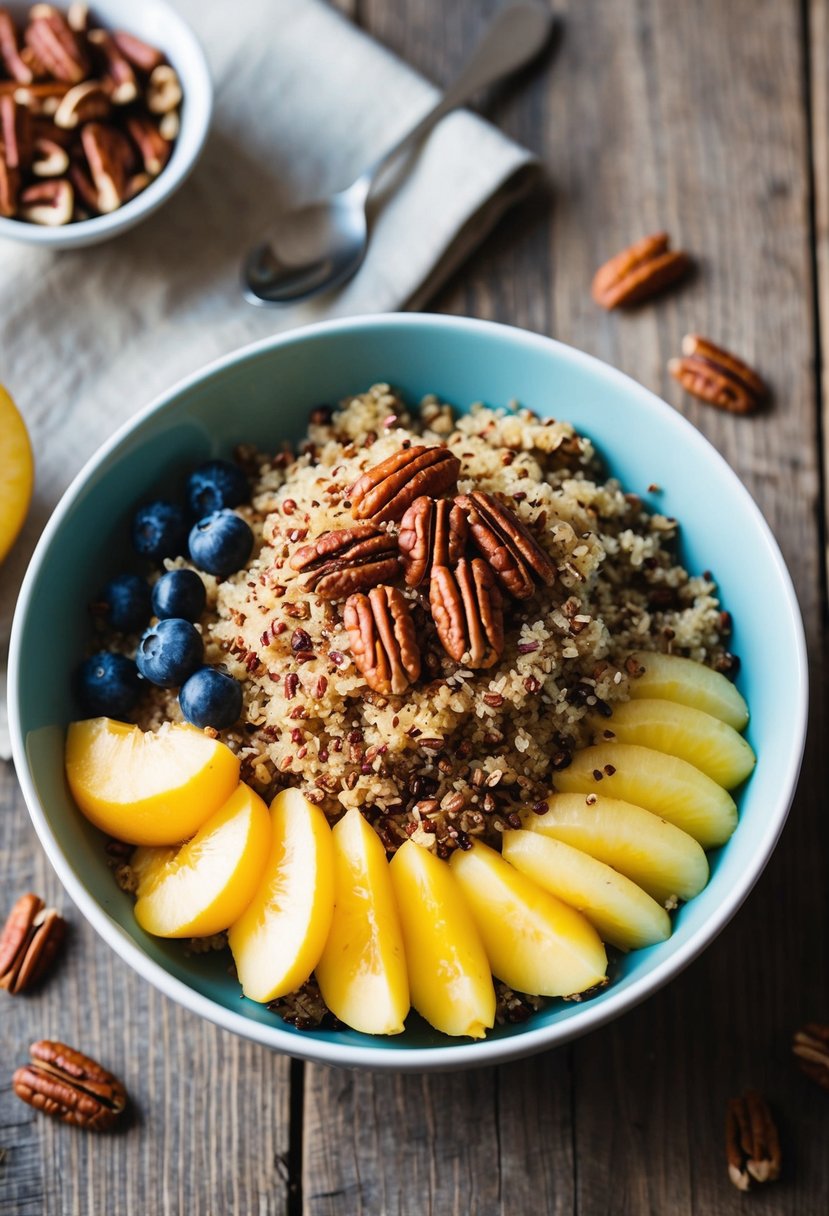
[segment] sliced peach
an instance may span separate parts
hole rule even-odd
[[[629,690],[630,698],[660,698],[693,707],[719,718],[738,731],[742,731],[748,722],[749,712],[745,701],[737,689],[724,675],[701,663],[679,656],[650,652],[638,652],[632,657],[645,669],[641,677],[630,679]]]
[[[548,810],[540,816],[529,810],[521,815],[524,829],[550,836],[575,847],[619,871],[636,883],[655,899],[663,902],[679,898],[688,900],[696,896],[707,884],[709,873],[707,858],[701,846],[692,836],[651,812],[622,800],[602,796],[560,792],[548,799]]]
[[[593,987],[605,978],[607,963],[605,950],[595,929],[584,916],[543,889],[508,863],[498,852],[476,841],[470,850],[457,850],[451,855],[450,866],[460,885],[482,939],[492,972],[511,987],[524,993],[550,996],[573,995]]]
[[[718,718],[699,709],[667,700],[652,698],[640,698],[614,706],[611,720],[601,719],[602,728],[612,731],[616,742],[642,745],[686,760],[726,789],[733,789],[749,776],[756,762],[754,752],[744,738],[732,727]]]
[[[508,831],[503,834],[503,856],[512,865],[552,894],[583,913],[596,928],[603,940],[624,950],[635,949],[666,940],[671,934],[671,922],[666,910],[628,878],[585,853],[560,841],[529,831]]]
[[[390,864],[390,873],[401,921],[412,1003],[416,1010],[436,1029],[448,1035],[481,1038],[494,1023],[496,998],[485,950],[456,880],[447,864],[412,841],[407,841],[396,852]]]
[[[554,787],[563,792],[599,793],[644,807],[689,833],[706,849],[721,845],[732,835],[737,823],[737,807],[729,794],[710,778],[686,761],[646,747],[622,743],[603,743],[576,752],[569,767],[554,775]]]
[[[350,810],[333,829],[335,882],[334,913],[330,933],[315,973],[325,1002],[338,1018],[353,1029],[371,1034],[396,1034],[402,1032],[410,1004],[409,989],[401,926],[383,844],[357,808]]]
[[[71,723],[68,731],[65,757],[67,781],[78,807],[91,822],[110,835],[128,843],[154,845],[177,844],[195,834],[205,821],[225,803],[239,783],[239,760],[226,745],[190,725],[165,725],[156,731],[142,732],[139,728],[107,718],[95,718]]]
[[[229,930],[229,941],[244,994],[252,1000],[265,1003],[295,990],[307,981],[319,959],[330,928],[334,901],[333,838],[325,814],[294,788],[279,792],[271,805],[271,845],[258,888],[244,912]]]
[[[208,936],[225,930],[241,915],[256,891],[267,856],[271,834],[271,824],[265,804],[247,785],[241,782],[225,804],[206,821],[194,837],[170,857],[170,849],[151,850],[159,855],[155,858],[139,859],[139,878],[135,916],[142,928],[153,935],[171,938]]]
[[[5,558],[24,523],[32,495],[34,476],[34,467],[31,444],[24,421],[7,391],[0,384],[0,563]]]

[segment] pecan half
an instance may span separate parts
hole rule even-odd
[[[453,571],[447,566],[437,566],[432,569],[430,587],[430,608],[440,641],[451,658],[474,669],[491,667],[499,658],[504,648],[502,597],[490,568],[483,560],[477,558],[470,561],[461,558]]]
[[[39,981],[49,969],[65,936],[65,922],[54,908],[46,908],[43,901],[37,895],[30,893],[21,897],[14,905],[0,935],[0,987],[15,995],[25,992]]]
[[[34,1108],[68,1123],[96,1131],[108,1130],[126,1108],[127,1096],[123,1084],[94,1060],[59,1042],[45,1040],[33,1043],[30,1048],[31,1063],[17,1069],[13,1077],[14,1092],[22,1100]]]
[[[354,518],[382,522],[400,520],[413,501],[423,495],[437,496],[456,488],[461,462],[444,447],[414,446],[400,450],[362,475],[349,491]]]
[[[3,94],[0,98],[0,145],[2,145],[4,160],[9,168],[20,171],[27,170],[31,162],[33,147],[31,128],[31,116],[27,108],[19,103],[13,95]]]
[[[397,578],[399,571],[399,558],[395,538],[371,524],[362,524],[354,527],[326,532],[312,543],[301,546],[290,558],[290,566],[303,574],[302,586],[326,600],[346,599],[351,594],[369,589]]]
[[[668,367],[670,374],[689,392],[704,401],[721,409],[740,414],[752,413],[768,397],[768,387],[751,367],[725,349],[698,335],[688,333],[682,341],[682,357],[669,360]]]
[[[112,38],[117,48],[133,67],[144,73],[150,73],[163,62],[164,57],[161,51],[131,34],[123,31],[113,31]]]
[[[534,579],[549,586],[555,581],[556,567],[549,555],[541,548],[526,525],[507,507],[490,494],[475,490],[469,495],[458,496],[455,501],[468,518],[470,532],[473,541],[505,590],[517,599],[528,599],[535,590]]]
[[[428,578],[433,567],[454,565],[463,555],[468,533],[467,519],[461,507],[445,499],[436,500],[428,496],[421,496],[412,503],[401,520],[398,543],[404,568],[406,584],[415,587]]]
[[[10,13],[6,8],[0,8],[0,61],[11,78],[23,84],[30,84],[34,78],[34,73],[23,57],[19,48],[15,26]]]
[[[88,42],[98,53],[103,61],[104,67],[103,83],[106,91],[115,105],[123,105],[134,101],[138,96],[138,85],[133,67],[119,49],[110,33],[101,29],[92,29],[87,35]]]
[[[27,187],[21,192],[19,202],[19,215],[27,221],[50,227],[60,226],[69,222],[72,217],[74,205],[74,191],[70,182],[60,177]]]
[[[24,35],[27,44],[56,80],[71,83],[79,83],[87,77],[90,67],[88,57],[77,35],[70,26],[64,13],[49,4],[37,4],[30,10],[30,20]]]
[[[823,1088],[829,1091],[829,1026],[815,1023],[809,1023],[795,1033],[792,1046],[792,1050],[803,1073]]]
[[[133,151],[126,137],[116,128],[100,123],[86,123],[81,132],[82,146],[96,190],[98,210],[103,213],[112,212],[120,206],[125,196],[127,184],[134,160]]]
[[[59,102],[53,118],[55,125],[63,130],[72,130],[84,123],[106,118],[111,110],[110,96],[99,81],[89,80],[78,84],[68,89]]]
[[[171,154],[171,144],[162,134],[154,122],[148,117],[137,115],[130,115],[127,120],[127,129],[140,154],[144,168],[152,177],[157,176],[165,166]]]
[[[401,694],[420,676],[421,662],[414,624],[408,604],[399,589],[387,586],[373,587],[367,596],[359,593],[349,597],[344,607],[343,619],[348,635],[354,661],[370,688],[384,696]]]
[[[729,1178],[738,1189],[745,1191],[749,1189],[752,1180],[762,1183],[775,1180],[780,1177],[781,1163],[781,1153],[778,1132],[767,1104],[758,1091],[750,1090],[742,1098],[729,1100],[726,1115],[726,1150]]]
[[[599,268],[594,277],[592,285],[592,298],[605,309],[637,304],[665,289],[687,273],[692,265],[689,255],[682,251],[669,250],[670,241],[667,234],[663,232],[648,236],[619,253]]]

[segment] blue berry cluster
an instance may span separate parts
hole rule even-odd
[[[76,690],[82,708],[87,714],[124,718],[136,707],[144,681],[166,688],[179,687],[179,702],[185,719],[200,728],[227,729],[238,720],[243,706],[240,683],[215,668],[204,665],[204,644],[196,625],[205,609],[205,585],[198,573],[184,568],[163,573],[151,588],[147,580],[129,572],[113,578],[100,591],[90,610],[112,630],[126,635],[142,632],[134,660],[121,653],[102,651],[85,660],[77,673]],[[196,468],[188,478],[185,491],[187,509],[166,500],[156,500],[138,508],[132,522],[132,544],[138,555],[157,563],[186,554],[200,571],[224,578],[242,568],[250,557],[254,540],[250,527],[233,509],[249,499],[247,478],[235,464],[215,459]]]

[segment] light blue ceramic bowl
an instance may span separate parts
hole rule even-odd
[[[418,1071],[488,1064],[546,1049],[603,1024],[646,997],[685,967],[723,928],[755,882],[775,846],[793,795],[806,734],[807,678],[803,630],[793,588],[776,543],[751,498],[722,458],[686,420],[632,380],[586,355],[540,336],[483,322],[439,316],[397,315],[332,322],[266,341],[222,359],[164,395],[107,443],[74,481],[45,530],[22,589],[12,636],[9,695],[15,762],[35,828],[66,890],[85,916],[120,956],[170,997],[230,1030],[294,1055],[343,1065]],[[381,1040],[349,1031],[300,1033],[241,995],[222,958],[186,957],[180,945],[150,938],[135,924],[131,898],[117,890],[104,858],[102,838],[76,811],[67,793],[62,764],[64,728],[73,715],[69,678],[86,643],[89,592],[124,563],[131,511],[148,493],[178,487],[185,472],[208,456],[228,454],[238,441],[252,441],[266,448],[301,434],[310,407],[363,389],[380,380],[390,381],[415,401],[432,390],[461,409],[478,400],[497,407],[515,399],[538,412],[571,420],[591,437],[625,487],[682,522],[683,561],[693,571],[713,570],[735,623],[733,646],[743,661],[738,682],[751,707],[749,738],[758,755],[756,771],[739,797],[740,823],[730,843],[712,856],[712,879],[703,893],[678,912],[670,941],[627,956],[613,985],[584,1005],[555,1002],[524,1025],[498,1029],[484,1042],[456,1042],[440,1036],[413,1015],[403,1036]],[[663,488],[656,499],[646,489],[654,482]]]

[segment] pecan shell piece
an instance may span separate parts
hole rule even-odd
[[[795,1033],[792,1045],[792,1051],[802,1072],[822,1088],[829,1090],[829,1026],[816,1023],[809,1023]]]
[[[434,499],[428,496],[421,496],[412,503],[401,520],[398,542],[407,585],[416,587],[426,580],[434,566],[453,566],[463,555],[468,533],[467,518],[460,506],[446,499]]]
[[[350,596],[344,607],[343,619],[348,634],[354,661],[370,688],[384,696],[401,694],[420,676],[421,662],[414,624],[408,604],[399,589],[388,586],[373,587],[367,596],[360,593]]]
[[[59,950],[65,935],[65,923],[55,908],[46,908],[42,899],[33,893],[28,893],[16,901],[0,934],[0,987],[15,996],[30,989],[48,972]]]
[[[619,253],[599,268],[593,279],[592,294],[595,302],[607,309],[637,304],[665,289],[687,273],[692,265],[690,257],[682,251],[671,251],[668,233],[661,232],[647,236]]]
[[[729,1177],[734,1186],[743,1191],[749,1190],[752,1180],[762,1183],[775,1180],[780,1177],[781,1163],[781,1152],[778,1132],[765,1099],[756,1090],[749,1090],[743,1097],[729,1100],[726,1113],[726,1153]]]
[[[31,1063],[17,1069],[13,1077],[14,1092],[20,1099],[36,1109],[65,1122],[96,1131],[105,1131],[115,1123],[126,1107],[127,1097],[123,1084],[94,1060],[59,1042],[45,1040],[33,1043],[30,1048]]]
[[[682,357],[669,360],[668,371],[688,392],[709,404],[733,413],[744,414],[752,412],[768,398],[768,388],[759,375],[745,362],[709,340],[695,334],[687,334],[682,341]]]
[[[414,500],[423,495],[437,496],[456,489],[461,461],[444,447],[415,446],[401,449],[390,457],[365,472],[350,489],[349,493],[352,503],[352,513],[355,518],[376,522],[399,521]]]
[[[549,586],[555,581],[556,567],[553,561],[537,542],[530,531],[514,512],[488,493],[474,490],[470,495],[462,495],[455,500],[468,519],[471,538],[505,590],[518,600],[529,598],[535,590],[534,579]]]
[[[504,634],[502,598],[490,567],[480,557],[471,560],[461,559],[453,570],[445,566],[437,566],[432,569],[430,585],[430,608],[441,644],[452,659],[473,669],[489,668],[501,657],[504,647]]]
[[[24,33],[26,43],[55,79],[74,84],[83,81],[89,74],[90,66],[88,57],[78,37],[69,24],[64,13],[49,4],[37,4],[30,10],[30,21]]]
[[[291,568],[302,573],[302,586],[325,600],[344,600],[354,593],[367,591],[381,584],[391,582],[399,574],[399,558],[395,538],[371,524],[363,524],[349,528],[334,530],[324,533],[313,542],[297,549],[290,559]]]

